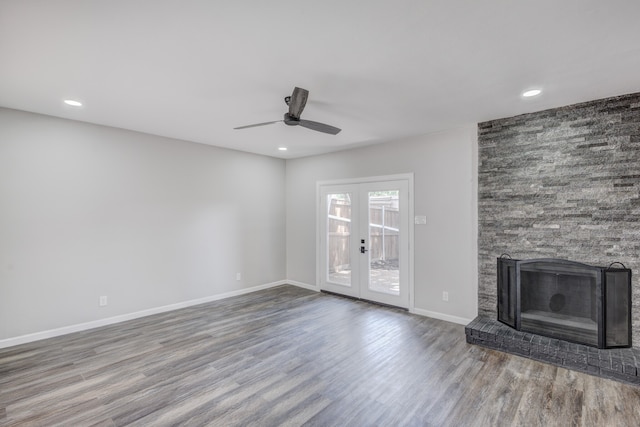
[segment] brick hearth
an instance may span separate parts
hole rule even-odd
[[[529,358],[535,360],[590,374],[636,385],[640,385],[640,349],[635,348],[613,349],[601,349],[515,330],[497,321],[487,317],[479,316],[466,326],[465,330],[467,342],[493,349]]]

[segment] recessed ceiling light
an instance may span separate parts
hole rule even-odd
[[[278,150],[281,151],[287,151],[287,147],[278,147]]]
[[[522,93],[522,96],[525,97],[533,97],[538,95],[541,94],[542,91],[539,89],[531,89],[533,90],[528,90]]]
[[[63,101],[65,102],[64,103],[70,106],[79,107],[81,107],[83,104],[77,100],[67,99]]]

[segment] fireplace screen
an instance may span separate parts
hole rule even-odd
[[[589,266],[585,264],[558,259],[518,260],[498,258],[498,320],[520,330],[546,336],[602,348],[621,347],[629,347],[631,343],[630,311],[631,307],[631,272],[627,269],[615,269]]]

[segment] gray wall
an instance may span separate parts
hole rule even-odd
[[[415,215],[427,215],[427,225],[415,225],[415,307],[417,312],[455,321],[470,320],[477,315],[477,255],[476,177],[477,133],[474,125],[466,128],[324,155],[287,161],[287,278],[316,286],[316,181],[414,173]],[[442,302],[442,294],[445,290],[449,292],[449,302]]]
[[[496,258],[504,251],[519,259],[554,257],[606,266],[615,261],[620,261],[633,270],[633,324],[634,346],[640,345],[640,290],[639,285],[640,229],[640,94],[633,94],[482,123],[478,125],[479,163],[478,199],[479,207],[479,279],[478,294],[480,314],[496,317]]]
[[[0,109],[0,340],[92,321],[243,289],[285,279],[285,166],[283,160],[12,110]],[[108,307],[98,307],[100,295],[108,295]],[[236,281],[236,272],[242,272],[242,281]]]

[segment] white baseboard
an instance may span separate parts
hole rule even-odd
[[[432,311],[421,309],[415,308],[411,308],[409,312],[419,315],[446,321],[458,324],[465,325],[465,326],[473,320],[460,317]],[[317,286],[291,280],[287,280],[286,283],[292,285],[296,286],[313,291],[320,292],[320,288]]]
[[[318,286],[313,285],[293,280],[282,280],[239,290],[213,295],[206,297],[163,306],[117,316],[40,332],[25,335],[6,339],[0,340],[0,349],[28,343],[59,336],[123,322],[130,320],[180,309],[232,297],[246,294],[278,286],[287,284],[313,291],[319,292],[320,290]],[[447,321],[459,324],[466,325],[472,320],[436,312],[414,308],[409,311],[415,314]]]
[[[468,319],[456,316],[446,314],[417,308],[414,308],[410,310],[411,313],[427,317],[433,318],[450,322],[458,324],[465,325],[469,324],[473,319]]]
[[[286,284],[290,284],[311,289],[309,286],[298,282],[292,283],[292,281],[283,280],[229,292],[213,295],[206,297],[163,306],[117,316],[45,331],[25,335],[6,339],[0,340],[0,349],[41,340],[109,325],[152,315],[166,312],[201,304],[250,293]]]
[[[318,292],[320,291],[319,287],[314,285],[307,284],[305,283],[292,280],[286,280],[285,283],[296,286],[302,288]]]

